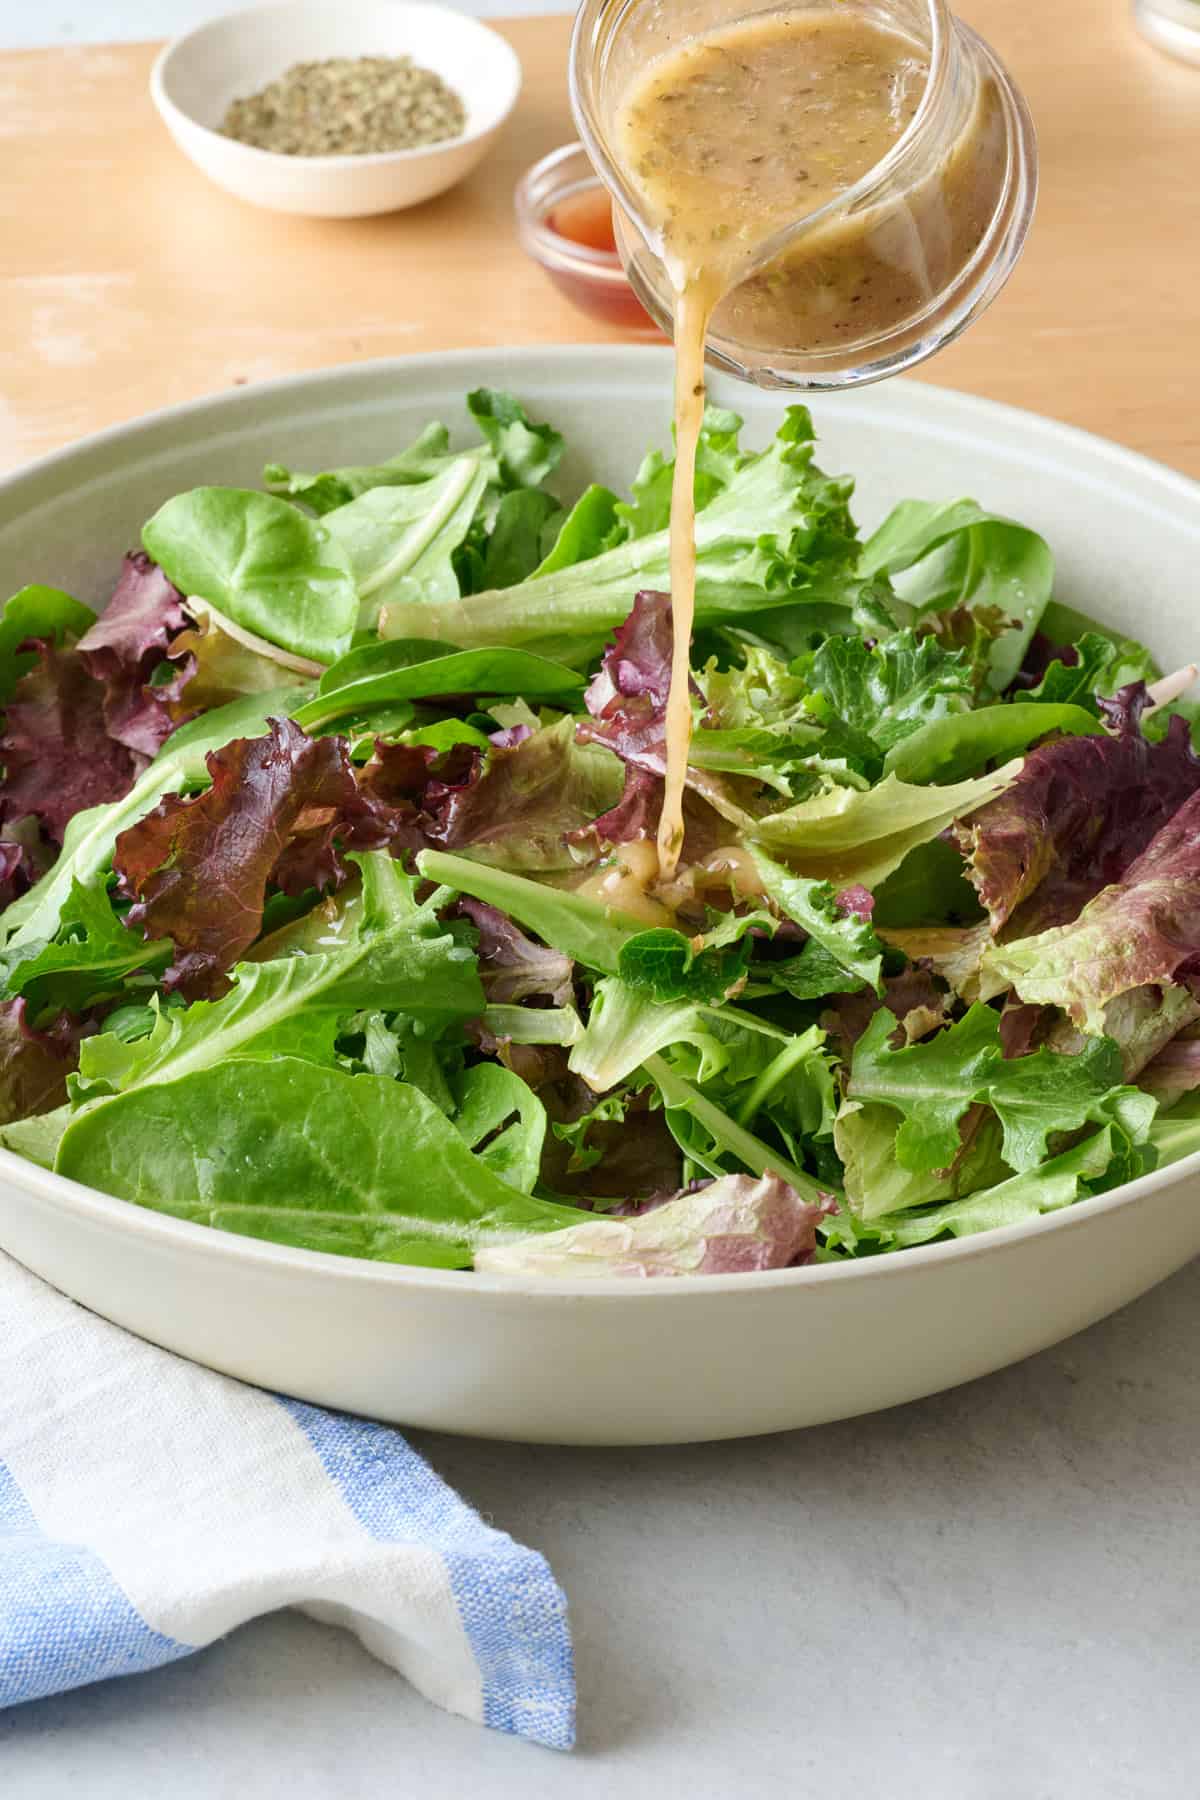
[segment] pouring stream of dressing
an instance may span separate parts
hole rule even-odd
[[[695,465],[704,409],[704,347],[714,307],[730,296],[749,314],[778,313],[781,285],[795,286],[798,329],[805,313],[843,314],[852,339],[869,326],[871,277],[862,269],[862,241],[874,221],[844,219],[784,256],[748,282],[757,254],[770,239],[850,187],[886,155],[916,113],[929,68],[920,46],[856,13],[817,10],[763,15],[720,28],[655,61],[622,102],[616,126],[623,159],[661,236],[675,292],[675,461],[671,513],[672,672],[666,718],[666,776],[657,843],[659,881],[672,880],[683,845],[682,807],[691,734],[689,663],[695,608]]]

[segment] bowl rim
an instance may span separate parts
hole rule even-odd
[[[1019,1223],[858,1261],[689,1278],[667,1276],[574,1278],[501,1275],[378,1262],[278,1244],[215,1229],[145,1209],[57,1174],[0,1146],[0,1180],[55,1206],[64,1215],[83,1215],[94,1227],[132,1233],[164,1249],[185,1248],[217,1265],[254,1267],[266,1274],[384,1285],[398,1292],[485,1294],[498,1303],[544,1299],[577,1305],[586,1298],[613,1303],[641,1296],[701,1297],[793,1288],[816,1290],[849,1281],[897,1280],[931,1267],[949,1267],[990,1252],[1002,1253],[1037,1235],[1082,1229],[1101,1216],[1146,1203],[1164,1187],[1184,1187],[1200,1173],[1200,1150],[1104,1193]],[[336,385],[351,377],[372,388],[392,377],[475,367],[482,352],[476,348],[369,359],[298,372],[139,413],[0,473],[0,499],[11,485],[69,466],[82,452],[103,453],[144,429],[249,406],[266,397]],[[1140,476],[1178,494],[1200,520],[1200,482],[1139,451],[1051,417],[980,396],[900,377],[888,384],[892,394],[921,395],[921,404],[944,414],[948,435],[962,436],[961,420],[967,413],[967,429],[989,419],[1037,433],[1066,452],[1081,451],[1108,464],[1115,475]],[[669,345],[628,342],[617,345],[537,344],[504,349],[505,361],[538,365],[605,354],[652,359],[667,374],[672,353]]]
[[[523,91],[523,67],[511,43],[483,20],[436,0],[397,0],[387,8],[393,13],[424,14],[456,21],[503,50],[509,87],[502,105],[478,126],[432,144],[389,151],[338,153],[304,156],[264,149],[228,136],[199,120],[167,90],[170,61],[188,44],[211,29],[269,11],[282,12],[310,0],[263,0],[258,4],[234,8],[215,15],[175,36],[160,49],[152,65],[149,82],[152,99],[163,120],[178,119],[226,152],[255,160],[265,169],[269,165],[292,170],[356,170],[416,163],[475,144],[493,134],[509,118]],[[338,0],[341,7],[352,6],[356,0]]]

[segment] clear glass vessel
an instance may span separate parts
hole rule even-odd
[[[708,337],[708,360],[759,386],[819,391],[869,382],[917,364],[953,339],[992,302],[1015,264],[1030,225],[1036,194],[1036,141],[1025,101],[992,50],[939,0],[838,0],[838,15],[855,12],[910,39],[929,63],[924,91],[911,123],[885,157],[843,193],[765,240],[751,267],[715,310]],[[574,29],[570,61],[571,97],[580,136],[614,199],[617,246],[634,291],[652,316],[670,333],[675,298],[663,257],[663,236],[617,150],[613,121],[631,86],[653,60],[704,34],[749,18],[803,11],[829,13],[829,0],[803,0],[757,8],[745,0],[583,0]],[[857,316],[849,305],[866,275],[872,302]]]

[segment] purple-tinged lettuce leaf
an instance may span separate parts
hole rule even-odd
[[[476,759],[473,779],[440,793],[427,788],[423,803],[431,842],[501,868],[544,872],[575,869],[580,861],[570,842],[617,802],[623,779],[620,762],[599,744],[577,743],[573,718],[566,717],[534,733],[511,748],[493,748],[485,761]]]
[[[168,683],[152,686],[151,679],[172,650],[172,641],[190,622],[183,608],[183,596],[143,551],[127,554],[118,583],[105,610],[79,640],[77,650],[92,675],[106,689],[105,716],[110,735],[139,755],[153,757],[178,722],[180,697],[194,667],[185,657]]]
[[[191,800],[172,793],[116,839],[114,862],[121,892],[134,901],[126,923],[151,938],[172,938],[176,950],[166,984],[192,997],[216,992],[227,972],[260,933],[268,883],[292,893],[338,885],[346,876],[341,847],[376,848],[390,838],[388,813],[356,782],[342,739],[309,739],[291,720],[271,720],[267,737],[236,740],[206,757],[211,787]]]
[[[1185,1095],[1200,1088],[1200,1030],[1194,1022],[1168,1042],[1144,1067],[1139,1078],[1139,1085],[1156,1098],[1162,1111],[1166,1111]]]
[[[1105,1030],[1105,1009],[1115,998],[1149,984],[1165,984],[1194,974],[1200,952],[1200,789],[1180,806],[1115,882],[1101,889],[1072,922],[993,946],[984,959],[984,974],[1015,990],[1026,1002],[1059,1006],[1084,1030],[1096,1034]]]
[[[1117,1044],[1126,1081],[1139,1081],[1143,1070],[1173,1038],[1200,1019],[1200,1003],[1186,987],[1151,983],[1114,997],[1104,1008],[1103,1021],[1104,1036]],[[1054,1008],[1034,1008],[1049,1023],[1043,1034],[1047,1047],[1059,1053],[1078,1054],[1090,1039],[1071,1018]]]
[[[146,761],[109,736],[104,708],[105,690],[71,649],[60,649],[45,640],[36,640],[37,664],[21,676],[7,705],[0,754],[5,776],[0,787],[0,819],[11,821],[34,815],[52,841],[60,844],[70,820],[82,810],[121,799],[131,787]]]
[[[1018,935],[1071,921],[1100,890],[1120,879],[1154,836],[1200,786],[1200,760],[1192,750],[1186,724],[1174,720],[1162,744],[1149,743],[1139,728],[1146,690],[1127,688],[1104,708],[1116,729],[1115,735],[1073,737],[1042,746],[1030,754],[1006,792],[980,810],[957,833],[974,884],[997,932],[1007,926]]]
[[[46,1029],[36,1030],[30,1024],[24,997],[0,1002],[0,1125],[48,1112],[66,1101],[66,1078],[76,1065],[81,1027],[64,1014]]]
[[[950,999],[944,985],[929,967],[915,963],[900,973],[883,979],[880,994],[866,987],[842,993],[822,1015],[822,1022],[843,1054],[848,1058],[854,1046],[881,1010],[886,1010],[896,1022],[890,1038],[895,1048],[915,1043],[945,1023]]]
[[[826,1209],[806,1202],[778,1176],[729,1175],[634,1217],[596,1217],[559,1231],[511,1244],[483,1247],[476,1255],[475,1268],[484,1272],[569,1278],[675,1276],[746,1273],[791,1266],[806,1261],[816,1248],[816,1228]]]
[[[637,594],[632,611],[615,633],[614,640],[602,658],[600,669],[588,688],[584,699],[594,724],[583,721],[578,729],[582,739],[602,743],[625,761],[660,777],[666,772],[665,718],[669,691],[673,637],[669,594],[645,590]]]
[[[490,1005],[519,1002],[535,996],[548,998],[556,1008],[568,1004],[573,999],[572,962],[562,952],[534,942],[497,908],[466,897],[458,902],[458,910],[473,922],[480,936],[477,948],[480,976]]]

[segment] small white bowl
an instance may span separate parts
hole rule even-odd
[[[444,6],[405,0],[275,0],[215,19],[171,42],[157,58],[151,77],[151,96],[172,137],[194,164],[226,191],[263,208],[322,217],[351,217],[382,213],[415,205],[453,186],[478,164],[516,103],[521,87],[521,65],[509,44],[488,26]],[[300,157],[262,150],[223,136],[218,128],[231,100],[255,93],[295,63],[326,58],[405,54],[439,75],[460,94],[467,111],[466,130],[459,136],[425,148],[361,155]]]

